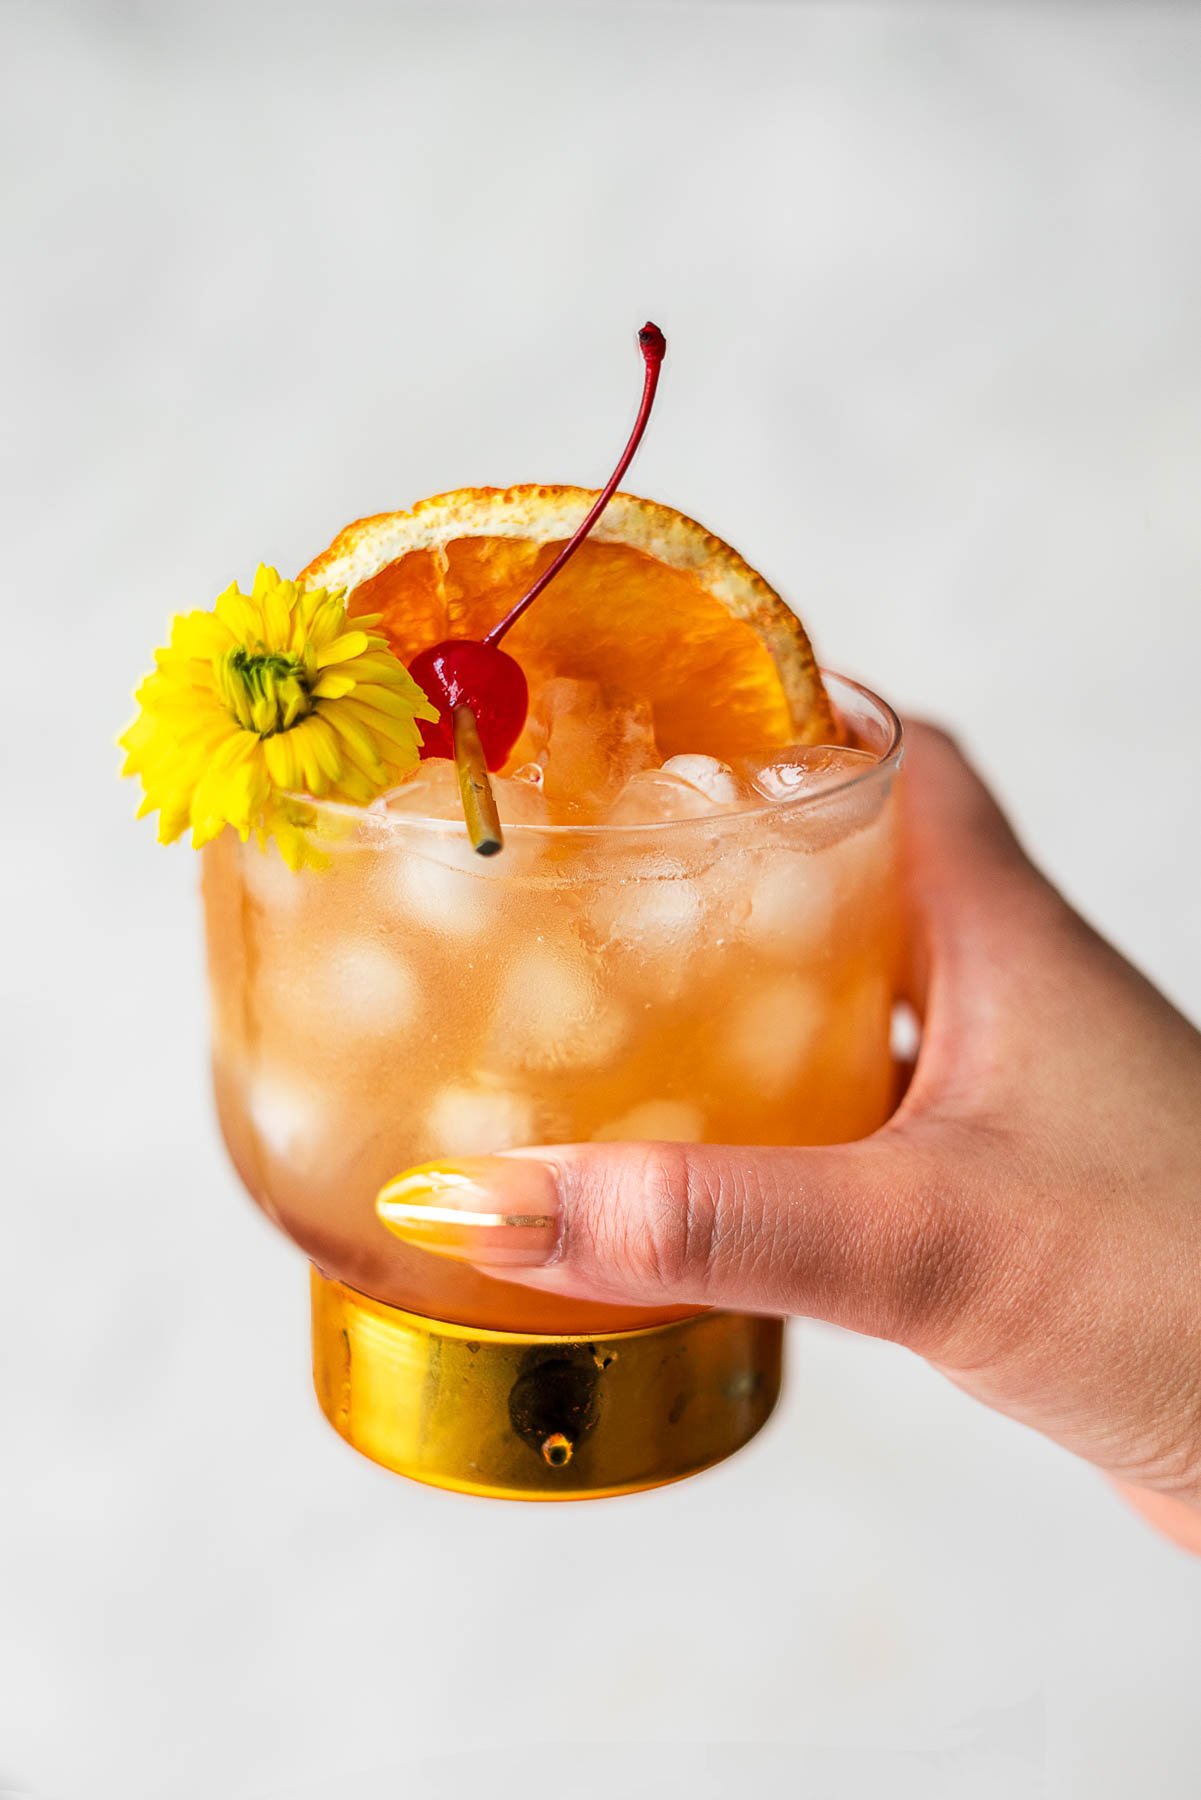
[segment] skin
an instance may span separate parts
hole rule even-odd
[[[911,726],[904,793],[908,892],[913,914],[911,992],[924,1024],[918,1063],[899,1111],[877,1134],[859,1143],[826,1148],[728,1148],[704,1145],[581,1145],[506,1155],[505,1206],[514,1208],[514,1163],[529,1160],[531,1206],[560,1214],[558,1245],[545,1266],[505,1269],[505,1278],[575,1296],[657,1305],[689,1302],[812,1316],[907,1346],[980,1401],[1034,1428],[1104,1471],[1158,1529],[1201,1554],[1201,1035],[1063,900],[1027,858],[993,799],[949,737],[928,727]]]

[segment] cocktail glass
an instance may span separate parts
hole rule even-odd
[[[249,1193],[312,1261],[314,1381],[323,1412],[345,1439],[381,1464],[434,1484],[501,1497],[574,1498],[653,1487],[719,1460],[750,1439],[770,1414],[780,1388],[781,1321],[711,1310],[606,1306],[537,1292],[398,1242],[377,1220],[376,1193],[405,1166],[529,1144],[627,1139],[802,1145],[852,1141],[881,1125],[895,1098],[890,1032],[899,946],[895,781],[901,758],[901,727],[888,705],[849,680],[825,677],[848,742],[869,754],[828,785],[742,811],[631,826],[509,826],[501,857],[473,856],[460,823],[298,799],[317,865],[295,874],[277,856],[226,832],[206,850],[203,881],[212,992],[216,1096],[226,1144]]]

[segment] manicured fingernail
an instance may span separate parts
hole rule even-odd
[[[379,1190],[375,1210],[383,1225],[406,1244],[485,1267],[540,1266],[552,1257],[558,1237],[558,1199],[553,1175],[546,1165],[524,1156],[520,1158],[485,1157],[467,1158],[451,1163],[423,1165],[403,1172]]]

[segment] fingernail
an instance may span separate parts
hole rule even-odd
[[[376,1213],[385,1227],[405,1243],[447,1257],[489,1267],[537,1266],[550,1260],[556,1245],[558,1229],[558,1198],[551,1168],[525,1156],[520,1158],[486,1157],[466,1158],[453,1163],[421,1165],[396,1176],[381,1189],[376,1200]]]

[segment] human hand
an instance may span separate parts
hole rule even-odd
[[[428,1207],[466,1207],[510,1220],[499,1233],[458,1224],[441,1248],[518,1282],[575,1297],[660,1307],[691,1303],[816,1317],[909,1346],[977,1399],[1034,1427],[1111,1475],[1151,1520],[1181,1543],[1201,1552],[1201,1035],[1071,909],[1027,859],[989,793],[945,735],[912,726],[904,788],[907,887],[913,915],[911,994],[924,1026],[914,1077],[894,1118],[864,1142],[823,1148],[728,1147],[687,1144],[605,1144],[547,1147],[455,1163],[456,1187],[407,1185],[406,1205],[422,1215],[421,1244],[434,1249]]]

